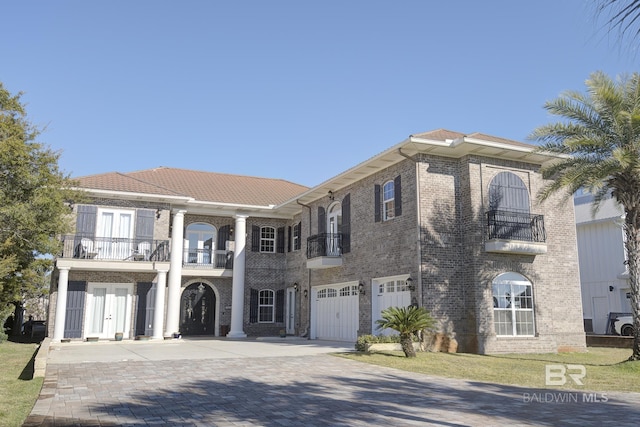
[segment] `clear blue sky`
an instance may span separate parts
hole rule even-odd
[[[60,167],[74,177],[114,171],[126,172],[162,166],[285,179],[312,187],[400,142],[411,134],[442,128],[468,133],[481,132],[524,142],[532,130],[553,120],[542,107],[567,89],[584,90],[584,82],[593,71],[601,70],[612,76],[637,71],[638,57],[595,19],[593,0],[384,1],[366,0],[110,1],[6,1],[0,9],[0,80],[11,93],[22,91],[31,122],[46,129],[38,140],[61,152]]]

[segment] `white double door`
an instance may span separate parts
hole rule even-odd
[[[116,332],[123,333],[123,338],[129,338],[129,332],[131,325],[131,313],[133,284],[106,284],[88,283],[88,304],[86,312],[85,325],[85,336],[114,339]]]

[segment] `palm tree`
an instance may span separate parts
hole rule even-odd
[[[632,40],[640,36],[640,0],[597,0],[596,15],[603,13],[609,13],[610,17],[606,22],[610,29],[617,28],[621,37],[624,37],[625,34],[629,34]]]
[[[542,143],[539,150],[560,155],[558,160],[542,169],[543,178],[552,180],[542,188],[538,199],[543,200],[564,189],[568,198],[581,187],[594,194],[593,211],[610,195],[615,199],[624,211],[624,228],[631,295],[631,302],[634,326],[633,354],[628,360],[640,360],[640,320],[638,316],[640,304],[639,288],[640,268],[640,73],[620,77],[614,81],[602,72],[594,72],[586,82],[587,94],[574,91],[563,92],[560,97],[545,104],[545,110],[556,116],[563,117],[564,121],[545,125],[533,131],[530,138]]]
[[[431,328],[435,322],[428,311],[424,308],[411,305],[407,307],[389,307],[381,312],[381,319],[376,321],[378,330],[389,328],[397,331],[400,336],[400,343],[403,351],[406,357],[417,357],[413,345],[413,336],[422,330]]]

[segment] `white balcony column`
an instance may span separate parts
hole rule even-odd
[[[230,338],[244,338],[248,335],[243,331],[244,309],[244,291],[245,269],[246,222],[247,215],[236,215],[235,222],[235,244],[232,281],[232,297],[231,320],[230,331],[226,336]]]
[[[55,342],[60,342],[64,337],[64,330],[66,318],[67,293],[68,289],[69,267],[59,268],[58,287],[57,293],[55,317],[54,329],[52,341]]]
[[[158,270],[155,296],[155,300],[153,322],[153,339],[164,339],[163,330],[165,294],[167,271],[165,270]]]
[[[170,259],[170,268],[168,276],[168,287],[167,310],[165,335],[170,336],[174,333],[179,332],[180,296],[182,273],[183,251],[184,245],[183,241],[184,235],[184,215],[187,210],[180,210],[174,213],[172,224],[172,233]]]

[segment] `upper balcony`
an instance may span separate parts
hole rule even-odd
[[[170,240],[133,239],[125,238],[88,237],[80,235],[65,235],[63,239],[63,251],[59,258],[62,264],[89,270],[110,270],[117,269],[131,271],[153,271],[153,265],[160,262],[170,263]],[[193,274],[220,276],[230,275],[233,267],[233,252],[228,250],[190,249],[185,248],[183,255],[183,268],[187,269]]]
[[[86,237],[79,235],[67,235],[63,237],[63,250],[61,258],[70,258],[88,260],[117,261],[169,261],[169,240],[164,240],[138,239],[124,238]]]
[[[518,254],[535,255],[547,253],[546,236],[543,215],[535,215],[527,213],[511,211],[492,210],[487,213],[487,222],[488,240],[485,244],[485,250],[488,252]]]
[[[187,268],[202,269],[233,269],[233,251],[225,250],[199,249],[185,249],[183,257],[183,267]]]
[[[321,233],[307,238],[307,268],[312,269],[319,269],[335,267],[342,265],[342,233]]]

